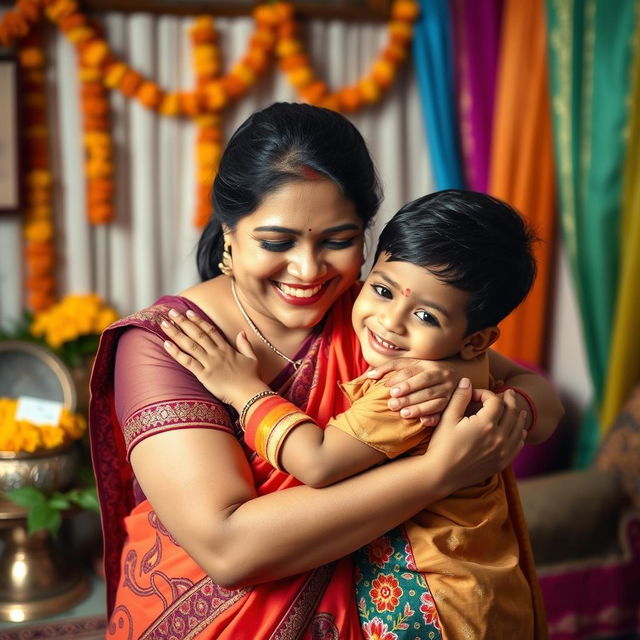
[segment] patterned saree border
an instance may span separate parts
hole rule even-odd
[[[211,579],[207,577],[198,582],[170,605],[156,621],[143,632],[138,640],[161,640],[173,638],[181,638],[181,640],[193,640],[208,624],[243,598],[252,590],[248,588],[235,590],[226,589],[214,583]]]
[[[268,640],[299,640],[312,622],[312,615],[323,595],[335,570],[335,563],[322,566],[311,572],[297,596],[290,606],[279,625]]]

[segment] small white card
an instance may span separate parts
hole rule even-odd
[[[60,422],[63,407],[63,403],[54,401],[25,396],[19,396],[14,420],[25,420],[39,426],[47,425],[58,426]]]

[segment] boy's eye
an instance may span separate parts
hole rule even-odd
[[[384,298],[391,299],[393,298],[392,292],[387,287],[377,284],[373,284],[372,288],[377,295]]]
[[[415,314],[419,319],[422,322],[431,326],[439,327],[440,324],[436,317],[430,313],[423,310],[419,310]]]
[[[293,242],[289,240],[281,241],[276,241],[260,240],[260,247],[268,251],[279,252],[283,252],[289,250],[293,246]]]

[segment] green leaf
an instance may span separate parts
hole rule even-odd
[[[77,472],[77,477],[80,483],[84,485],[93,486],[95,485],[95,479],[93,471],[91,467],[87,465],[79,468]]]
[[[73,496],[72,500],[81,507],[85,509],[94,511],[99,513],[100,509],[97,493],[95,487],[90,487],[74,491],[78,492]]]
[[[63,494],[56,492],[49,498],[48,502],[49,506],[55,509],[59,510],[68,509],[71,505],[69,498]]]
[[[34,487],[30,486],[25,486],[10,491],[6,493],[7,497],[14,503],[26,508],[32,508],[39,505],[45,504],[47,501],[46,495],[41,491]]]
[[[46,502],[35,506],[29,511],[27,523],[28,525],[28,533],[32,534],[41,530],[45,529],[50,531],[52,535],[56,535],[62,523],[62,518],[60,512],[52,507]]]

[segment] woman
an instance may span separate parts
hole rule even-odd
[[[490,393],[474,421],[460,421],[471,392],[457,389],[426,454],[396,461],[325,489],[311,490],[254,457],[242,441],[235,414],[208,393],[164,351],[162,324],[170,307],[207,317],[230,340],[242,330],[258,355],[260,377],[322,423],[343,408],[335,383],[363,373],[365,366],[349,327],[350,310],[363,257],[363,236],[377,209],[381,195],[373,166],[361,136],[347,120],[332,112],[304,105],[277,104],[251,116],[230,139],[214,185],[215,216],[203,234],[197,253],[202,282],[177,297],[161,298],[154,306],[113,325],[103,336],[92,379],[91,431],[94,460],[103,511],[111,638],[361,638],[354,597],[350,554],[431,503],[504,467],[522,447],[524,421],[518,411],[529,405],[523,397],[503,401]],[[397,377],[396,407],[425,416],[443,410],[460,374],[415,362]],[[524,388],[537,406],[539,425],[552,428],[561,411],[543,380],[497,357],[491,362],[494,375]]]

